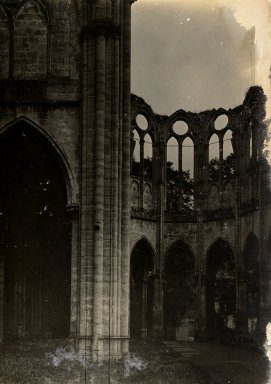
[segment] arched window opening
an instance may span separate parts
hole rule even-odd
[[[134,147],[132,157],[132,175],[138,177],[140,176],[140,137],[137,131],[138,130],[133,130],[133,143]]]
[[[218,180],[219,179],[220,167],[220,160],[219,162],[220,154],[219,139],[217,134],[213,134],[210,139],[209,142],[209,159],[208,174],[208,178],[210,182],[214,182]]]
[[[1,253],[4,257],[4,321],[4,339],[59,337],[65,337],[69,336],[70,310],[70,275],[71,251],[70,224],[67,220],[66,215],[67,194],[65,179],[60,165],[60,161],[49,143],[27,123],[19,122],[0,137],[0,183],[1,239]]]
[[[195,271],[193,254],[188,246],[181,241],[177,241],[170,249],[166,257],[165,266],[164,305],[164,320],[165,334],[167,339],[192,340],[194,336],[195,304]]]
[[[167,143],[167,149],[166,170],[167,192],[167,211],[173,213],[178,212],[179,208],[179,162],[178,158],[179,156],[179,146],[177,140],[172,136]]]
[[[232,144],[232,131],[228,130],[225,134],[223,138],[223,161],[222,168],[223,178],[230,178],[234,175],[235,163],[235,159]]]
[[[9,74],[9,38],[10,40],[9,31],[9,25],[8,18],[2,7],[0,5],[0,58],[1,56],[0,65],[0,79],[3,79],[8,78]]]
[[[181,198],[182,204],[182,211],[186,213],[191,212],[194,206],[194,144],[191,138],[187,137],[182,144],[182,169],[181,188],[182,194]]]
[[[41,79],[46,77],[47,73],[47,21],[43,9],[38,3],[33,0],[28,0],[19,11],[14,23],[14,78],[19,79]]]
[[[142,114],[138,114],[136,117],[136,123],[139,128],[144,131],[148,129],[149,125],[147,118],[143,115]]]
[[[219,115],[216,119],[214,125],[215,125],[215,129],[217,130],[221,130],[225,128],[226,128],[226,127],[228,123],[228,116],[225,114],[221,114],[223,115]]]
[[[131,184],[131,207],[136,209],[139,208],[139,200],[140,196],[139,189],[139,185],[137,181],[133,180]]]
[[[210,210],[214,210],[219,208],[219,190],[216,184],[212,184],[209,188],[208,201],[208,207]]]
[[[178,135],[185,135],[187,132],[189,128],[186,122],[182,120],[178,120],[180,121],[176,121],[173,125],[173,129],[174,133],[176,133]]]
[[[257,322],[259,317],[260,305],[260,284],[259,275],[260,271],[259,254],[259,243],[257,238],[254,234],[250,234],[245,243],[243,255],[246,275],[247,275],[247,305],[248,327],[248,332],[254,332],[256,328]]]
[[[207,282],[206,289],[206,305],[207,325],[210,337],[219,339],[222,341],[227,341],[233,338],[233,331],[235,328],[235,312],[236,308],[235,279],[235,268],[233,252],[227,243],[220,239],[212,245],[207,254],[206,269]]]
[[[153,263],[154,257],[153,251],[150,245],[145,239],[141,239],[134,247],[131,256],[131,264],[130,293],[130,334],[132,338],[145,338],[151,336],[152,332],[153,312],[152,314],[153,306],[153,271],[154,267]]]
[[[151,187],[149,183],[146,183],[144,187],[143,200],[143,208],[146,210],[151,210],[152,208],[152,192]]]
[[[144,178],[152,180],[152,161],[153,155],[152,140],[150,135],[148,134],[147,133],[144,137]]]

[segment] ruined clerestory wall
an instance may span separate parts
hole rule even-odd
[[[258,263],[258,290],[257,297],[254,289],[254,300],[259,302],[258,313],[254,330],[264,333],[264,325],[270,317],[268,305],[270,270],[270,197],[269,166],[264,153],[264,142],[266,138],[265,109],[265,97],[260,87],[252,87],[248,91],[242,105],[230,110],[219,109],[198,113],[194,113],[178,110],[170,116],[156,115],[144,100],[136,96],[132,96],[131,146],[133,153],[131,160],[131,249],[136,249],[138,242],[144,239],[152,246],[153,260],[152,279],[156,280],[160,290],[153,308],[157,311],[155,331],[165,335],[165,291],[168,279],[173,278],[167,275],[167,261],[171,251],[180,242],[187,245],[191,252],[194,264],[193,270],[195,281],[195,298],[193,319],[195,327],[194,336],[201,338],[210,338],[208,327],[208,287],[210,276],[208,269],[208,254],[220,243],[230,247],[233,259],[234,290],[233,295],[238,296],[235,303],[234,328],[236,333],[247,332],[250,328],[249,302],[253,294],[249,292],[251,271],[248,260],[255,257]],[[223,257],[221,249],[216,248],[217,259]],[[249,256],[248,247],[254,248]],[[177,293],[182,301],[182,291]],[[179,255],[184,254],[180,246]]]

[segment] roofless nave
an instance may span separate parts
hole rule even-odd
[[[205,341],[213,337],[232,337],[250,332],[261,335],[270,317],[270,254],[271,250],[269,168],[262,154],[265,135],[265,97],[260,87],[251,87],[242,105],[230,110],[214,110],[196,114],[179,110],[169,117],[156,115],[142,99],[130,94],[130,1],[71,1],[68,8],[61,2],[45,0],[11,1],[0,0],[0,15],[1,86],[0,141],[1,272],[0,287],[0,334],[2,340],[32,338],[71,337],[79,351],[97,359],[108,358],[109,349],[111,356],[120,357],[128,351],[130,337],[152,337],[165,338],[194,337]]]

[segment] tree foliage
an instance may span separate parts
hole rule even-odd
[[[166,169],[167,191],[167,211],[173,213],[181,211],[183,213],[190,213],[193,209],[193,204],[194,184],[193,180],[190,175],[190,171],[184,171],[180,172],[173,167],[173,163],[168,161],[166,164]]]
[[[234,176],[235,164],[235,157],[233,153],[232,153],[225,159],[223,159],[222,164],[222,176],[224,179],[231,178]],[[215,158],[211,159],[209,163],[208,170],[208,179],[210,182],[214,182],[218,181],[219,177],[220,164],[219,160],[216,156]]]
[[[194,184],[193,180],[190,175],[190,171],[184,171],[180,172],[174,168],[173,163],[168,161],[166,164],[166,177],[167,207],[167,211],[171,213],[178,213],[176,212],[188,213],[193,210],[193,204]],[[143,175],[144,179],[152,180],[152,165],[153,167],[152,159],[148,157],[144,159]],[[132,175],[140,178],[140,163],[133,160],[132,165]]]
[[[208,284],[208,300],[212,301],[213,311],[217,319],[220,318],[225,325],[229,315],[235,315],[235,308],[236,304],[235,297],[235,267],[234,258],[231,250],[227,244],[219,240],[215,247],[212,248],[207,259],[207,274],[209,279]]]

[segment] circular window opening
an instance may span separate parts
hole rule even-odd
[[[148,128],[148,121],[144,115],[140,114],[139,113],[136,117],[136,123],[139,128],[143,130],[147,130]]]
[[[188,126],[186,122],[182,121],[176,121],[173,125],[173,131],[178,135],[182,135],[186,134],[188,130]]]
[[[221,130],[225,128],[227,126],[228,122],[228,116],[224,114],[219,116],[218,116],[216,120],[215,121],[215,129],[217,130]]]

